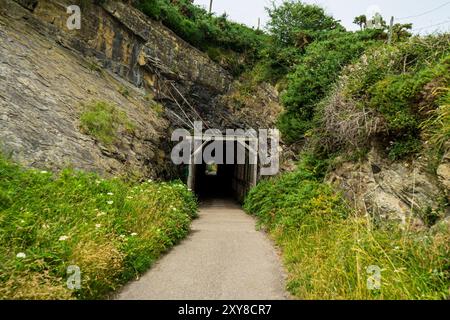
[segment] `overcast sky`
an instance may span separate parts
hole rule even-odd
[[[323,7],[326,11],[337,19],[349,30],[357,30],[358,26],[352,24],[354,17],[376,10],[381,12],[387,21],[393,16],[397,19],[408,17],[412,17],[396,21],[401,23],[412,22],[414,25],[414,32],[423,34],[438,31],[450,31],[450,1],[446,0],[429,0],[425,1],[421,0],[306,0],[303,2],[317,4]],[[232,20],[256,27],[259,16],[264,26],[268,18],[264,8],[270,6],[271,0],[213,0],[213,11],[218,14],[227,13]],[[210,0],[194,0],[195,3],[208,8]],[[283,2],[282,0],[276,0],[277,4]]]

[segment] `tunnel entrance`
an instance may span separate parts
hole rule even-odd
[[[198,195],[200,199],[215,198],[232,198],[242,203],[246,196],[252,187],[256,185],[258,178],[258,138],[241,135],[213,136],[204,135],[197,137],[192,137],[192,146],[191,162],[188,168],[189,173],[187,181],[188,187],[192,189]],[[221,149],[222,157],[218,157],[220,161],[209,161],[204,159],[203,154],[203,150],[211,149],[212,144],[218,145],[222,145]],[[212,156],[218,156],[213,151]]]

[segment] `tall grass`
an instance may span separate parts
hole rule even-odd
[[[117,179],[100,179],[97,175],[66,170],[57,175],[43,171],[22,168],[0,157],[0,299],[91,299],[101,298],[144,271],[165,251],[187,235],[191,219],[196,215],[197,205],[193,194],[181,183],[160,183],[149,181],[135,186]],[[68,277],[67,268],[72,265],[79,266],[81,273],[81,289],[72,291],[65,285]]]
[[[369,217],[359,215],[346,206],[341,197],[328,186],[321,182],[307,166],[301,165],[297,172],[284,175],[278,178],[262,182],[251,191],[245,202],[245,209],[259,218],[261,224],[266,227],[283,251],[283,258],[289,277],[287,288],[298,299],[444,299],[449,296],[450,280],[450,231],[447,226],[436,227],[432,230],[414,231],[406,231],[397,225],[376,226]],[[374,280],[372,270],[380,270],[380,287],[370,286]]]

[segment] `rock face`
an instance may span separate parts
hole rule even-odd
[[[218,97],[215,104],[228,111],[226,115],[222,120],[223,122],[222,126],[237,128],[270,129],[275,127],[278,116],[282,110],[279,100],[278,93],[274,87],[266,83],[253,85],[249,89],[245,79],[241,81],[237,80],[232,83],[229,91],[225,94]]]
[[[158,117],[143,98],[144,94],[123,80],[105,72],[95,71],[90,63],[32,28],[28,12],[16,4],[1,1],[0,26],[0,137],[2,152],[12,155],[14,159],[24,164],[44,169],[56,170],[67,166],[106,174],[127,174],[134,172],[143,177],[164,175],[167,166],[160,154],[163,147],[164,132],[168,125],[167,121]],[[129,119],[135,126],[134,133],[120,132],[120,142],[112,146],[104,146],[92,137],[81,132],[79,120],[83,105],[93,101],[105,101],[124,111]],[[123,88],[128,88],[129,96],[125,97],[119,92]]]
[[[45,169],[57,170],[67,166],[108,175],[131,175],[141,177],[169,177],[174,169],[166,155],[170,153],[168,128],[180,125],[179,116],[174,116],[180,97],[179,92],[189,100],[182,102],[188,117],[197,121],[199,117],[211,119],[213,125],[216,118],[209,105],[215,97],[227,91],[231,78],[222,68],[211,61],[207,56],[180,39],[172,32],[158,23],[148,19],[138,11],[117,1],[103,1],[102,6],[92,4],[82,8],[81,30],[68,30],[66,23],[69,16],[65,10],[73,1],[55,0],[0,0],[0,149],[23,164]],[[102,100],[124,112],[134,127],[133,131],[120,130],[117,142],[107,146],[79,129],[83,105]],[[157,98],[167,106],[165,115],[153,107]],[[188,109],[187,102],[197,110]]]
[[[150,19],[136,9],[120,1],[101,1],[101,5],[92,4],[81,7],[81,30],[68,30],[67,25],[68,16],[65,9],[75,1],[65,0],[35,0],[30,18],[37,29],[42,29],[64,46],[73,49],[83,55],[93,57],[105,68],[129,81],[137,87],[146,89],[171,110],[166,114],[173,124],[184,126],[190,119],[207,121],[212,126],[217,126],[215,112],[210,104],[214,97],[227,91],[231,82],[231,76],[218,65],[210,60],[208,56],[190,45],[159,23]],[[183,113],[178,104],[184,109]],[[189,105],[193,106],[194,110]]]
[[[431,174],[427,170],[426,165],[419,160],[413,163],[405,163],[391,162],[385,159],[377,148],[373,148],[369,154],[367,160],[359,163],[347,162],[342,163],[332,172],[327,176],[327,181],[342,191],[346,197],[358,208],[381,220],[393,220],[414,225],[418,227],[432,224],[446,215],[446,206],[450,189],[441,188],[436,176]]]

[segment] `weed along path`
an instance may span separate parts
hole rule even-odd
[[[272,244],[265,234],[255,229],[255,220],[243,212],[237,204],[224,200],[213,200],[201,206],[199,218],[193,222],[191,235],[166,255],[138,280],[130,283],[117,295],[116,299],[126,300],[191,299],[197,300],[212,299],[235,299],[239,300],[250,299],[285,299],[287,295],[284,289],[284,281],[283,270],[278,256]]]

